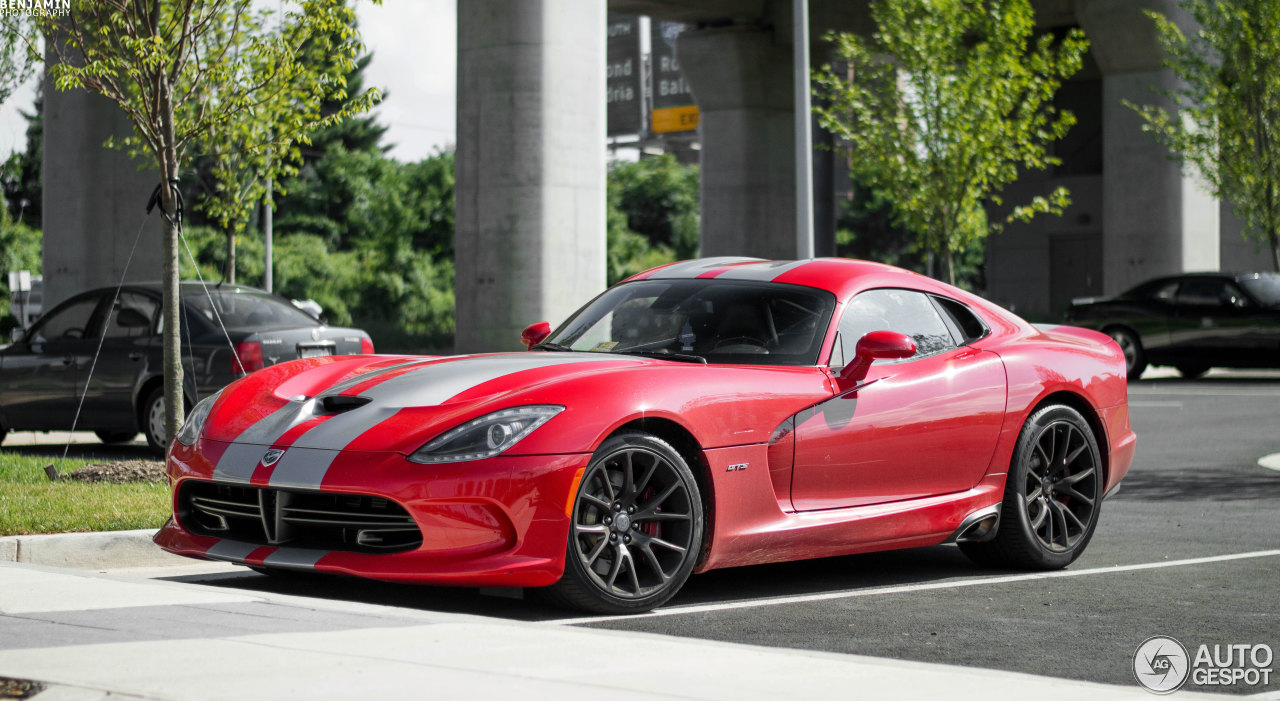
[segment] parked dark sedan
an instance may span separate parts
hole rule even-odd
[[[1078,300],[1067,310],[1067,323],[1103,331],[1115,339],[1125,353],[1129,378],[1138,378],[1148,365],[1172,365],[1186,378],[1200,377],[1212,366],[1243,368],[1280,367],[1280,273],[1200,273],[1157,278],[1143,283],[1115,297]]]
[[[115,300],[115,288],[102,288],[74,295],[41,317],[26,334],[0,353],[0,441],[9,430],[70,430],[82,393],[84,398],[76,429],[94,431],[106,443],[126,442],[142,431],[153,449],[164,451],[161,294],[159,284],[127,284]],[[234,285],[205,285],[187,282],[181,285],[184,389],[188,406],[250,372],[298,357],[374,353],[370,336],[360,329],[330,327],[281,298],[254,288]]]

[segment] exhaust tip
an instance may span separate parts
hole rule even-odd
[[[956,537],[956,542],[982,542],[994,537],[999,520],[999,514],[990,514],[971,524],[964,528]]]

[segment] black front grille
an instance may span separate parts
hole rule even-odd
[[[178,516],[184,527],[194,533],[265,545],[284,545],[346,551],[388,553],[414,549],[422,543],[421,531],[403,507],[393,501],[376,496],[312,492],[206,482],[187,481],[180,490]]]

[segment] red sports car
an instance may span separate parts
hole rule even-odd
[[[1034,569],[1063,568],[1081,554],[1094,532],[1103,498],[1126,475],[1137,441],[1129,423],[1124,355],[1104,334],[1072,327],[1035,327],[975,295],[898,268],[847,259],[784,261],[717,258],[681,262],[642,273],[605,291],[551,333],[544,322],[525,331],[529,352],[446,357],[362,356],[308,358],[261,369],[197,405],[167,455],[174,513],[155,540],[173,553],[245,564],[266,572],[310,570],[387,580],[455,585],[538,587],[555,603],[597,612],[639,612],[668,601],[694,571],[954,542],[979,563]]]

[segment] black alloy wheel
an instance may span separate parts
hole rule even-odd
[[[1145,355],[1141,342],[1137,335],[1128,329],[1119,327],[1111,327],[1104,332],[1115,341],[1122,351],[1125,357],[1127,376],[1129,380],[1138,380],[1147,367]]]
[[[562,580],[543,593],[556,605],[603,614],[637,613],[650,610],[673,597],[689,577],[701,551],[704,533],[703,510],[699,488],[684,458],[665,441],[643,432],[622,432],[603,442],[582,476],[572,509],[565,570]]]
[[[1077,410],[1063,405],[1050,405],[1036,411],[1028,420],[1021,432],[1007,479],[998,533],[990,542],[959,544],[963,552],[979,563],[1025,569],[1056,569],[1064,567],[1080,556],[1091,538],[1098,521],[1104,483],[1099,449],[1092,430]]]

